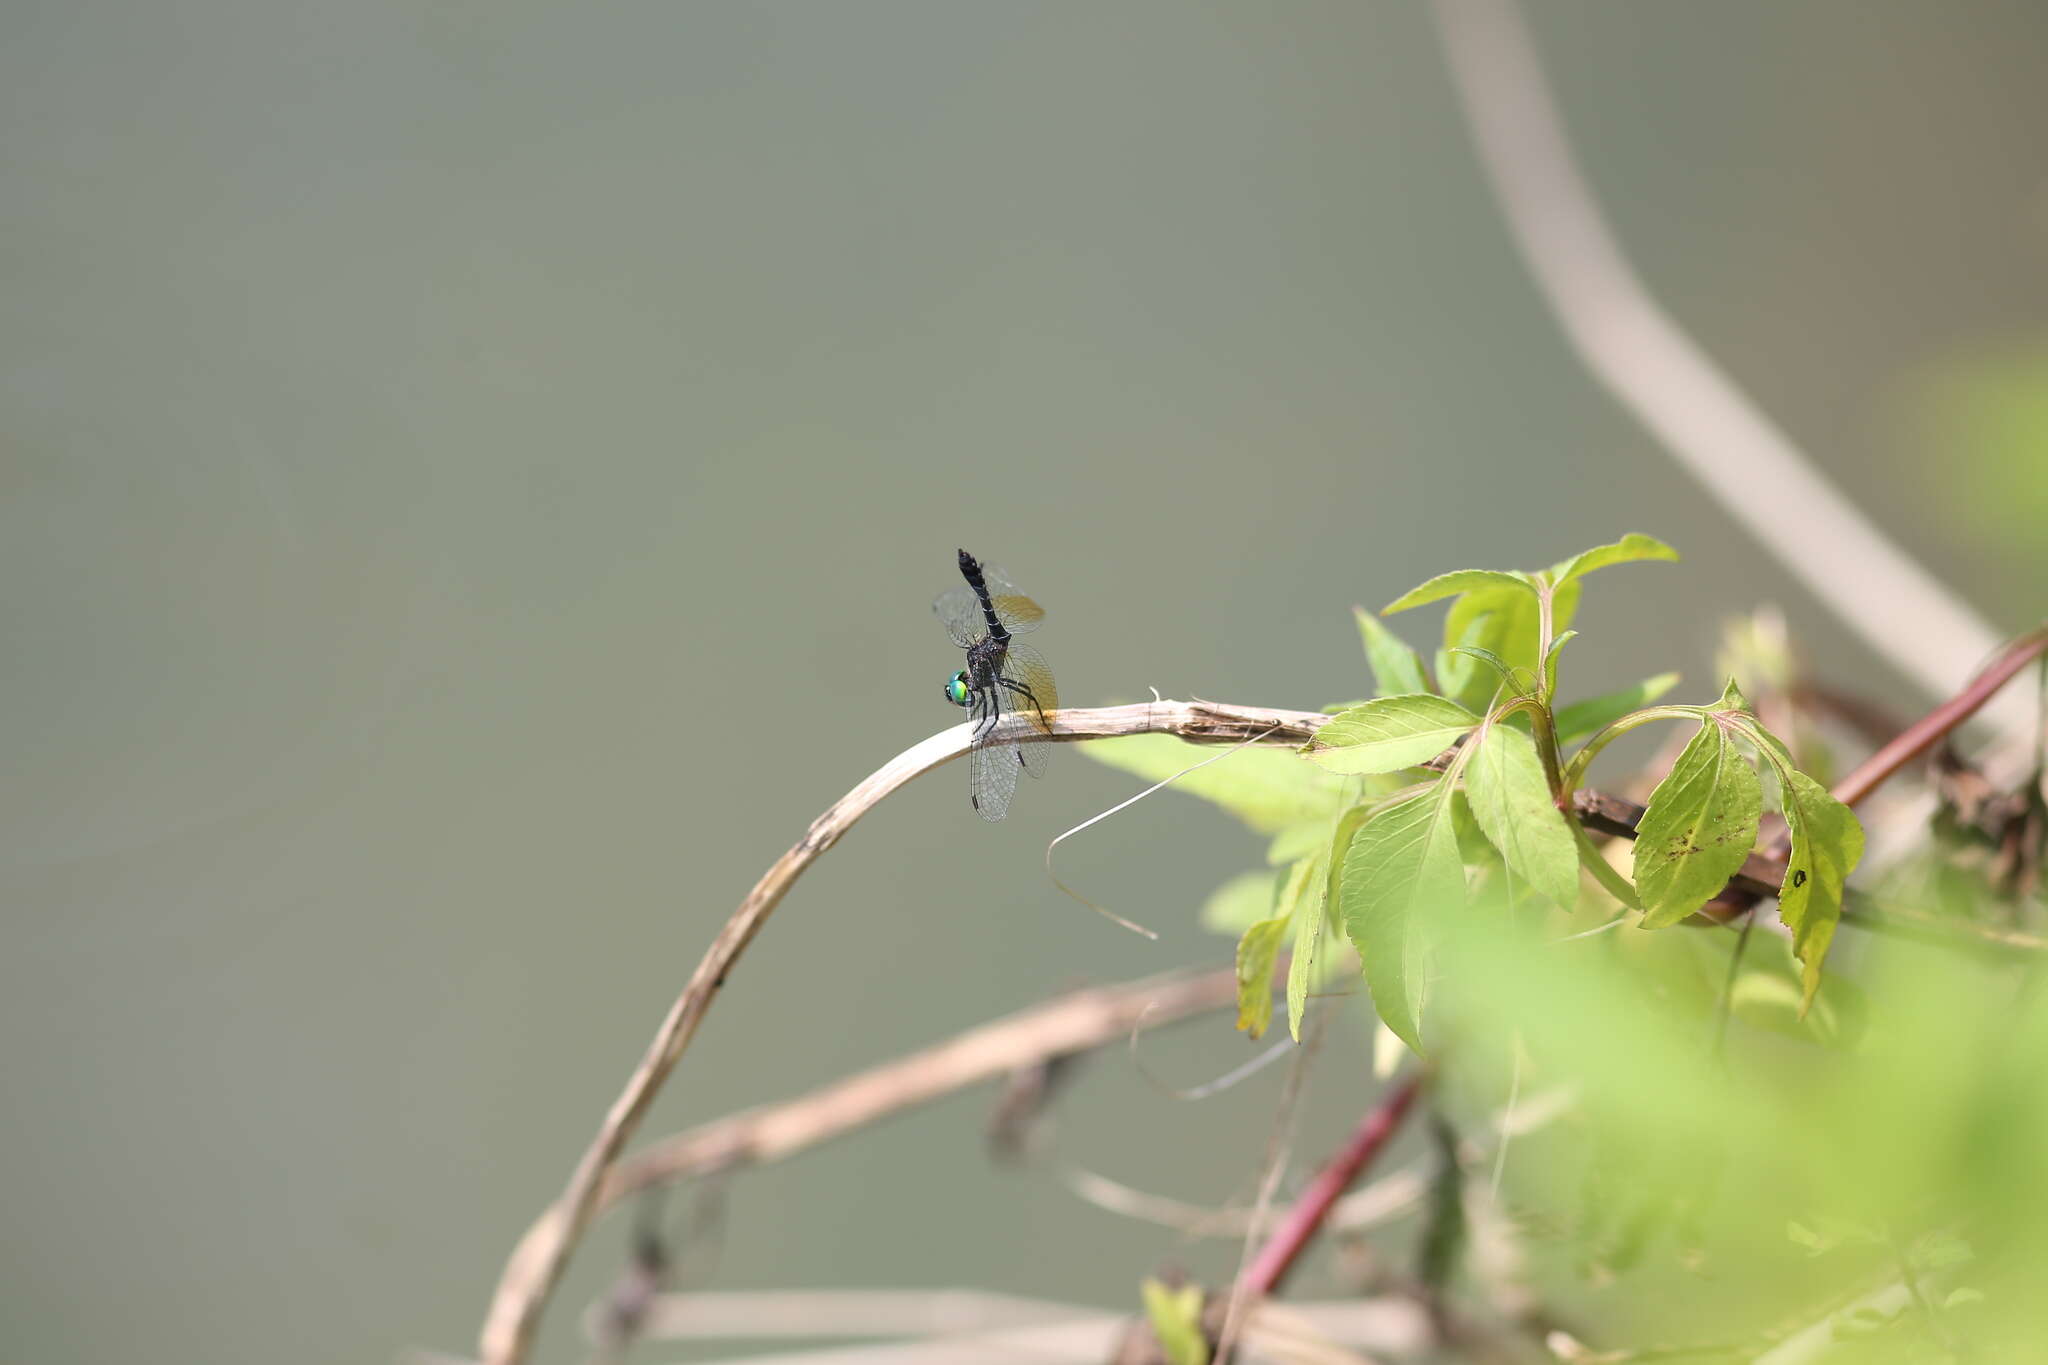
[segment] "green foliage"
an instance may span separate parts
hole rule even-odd
[[[1190,1285],[1172,1287],[1157,1279],[1147,1278],[1140,1287],[1147,1319],[1169,1365],[1209,1365],[1210,1355],[1207,1339],[1202,1327],[1204,1296],[1200,1286]]]
[[[1792,840],[1780,901],[1780,918],[1794,932],[1794,952],[1803,965],[1801,1012],[1811,1006],[1821,982],[1821,968],[1841,916],[1845,880],[1863,854],[1863,831],[1853,812],[1807,776],[1788,767],[1781,771],[1782,808]]]
[[[1757,1358],[1786,1340],[1787,1323],[1823,1326],[1839,1340],[1821,1359],[2039,1358],[2048,1316],[2031,1284],[2048,1257],[2048,1189],[2037,1173],[2048,1140],[2048,995],[2024,988],[2007,966],[1885,938],[1857,958],[1859,981],[1825,968],[1864,841],[1861,825],[1760,721],[1732,680],[1712,705],[1662,705],[1675,673],[1560,707],[1556,671],[1583,581],[1607,566],[1677,557],[1658,540],[1632,535],[1535,572],[1463,571],[1436,577],[1391,604],[1389,611],[1449,600],[1433,683],[1416,652],[1364,613],[1358,625],[1379,696],[1341,709],[1300,752],[1223,762],[1182,784],[1269,836],[1268,867],[1230,879],[1204,905],[1204,923],[1238,935],[1238,1027],[1257,1037],[1272,1027],[1282,959],[1290,1033],[1332,970],[1361,974],[1380,1021],[1411,1050],[1434,1049],[1436,1104],[1452,1108],[1452,1080],[1490,1113],[1509,1095],[1569,1094],[1576,1125],[1568,1140],[1525,1140],[1504,1164],[1514,1213],[1598,1275],[1666,1275],[1681,1261],[1701,1274],[1691,1295],[1629,1290],[1642,1340],[1730,1342],[1729,1358]],[[1624,871],[1603,858],[1569,799],[1597,754],[1615,736],[1665,720],[1690,728],[1685,747],[1648,800]],[[1759,858],[1786,869],[1777,911],[1791,933],[1643,933],[1685,920],[1726,889],[1756,849],[1767,807],[1781,811],[1786,831]],[[1446,1128],[1419,1261],[1429,1286],[1454,1285],[1467,1190]],[[1201,1350],[1199,1293],[1147,1285],[1146,1305],[1170,1358]],[[1146,776],[1164,776],[1208,754],[1175,745],[1125,752],[1110,761]],[[1659,1317],[1681,1299],[1706,1305],[1673,1331]],[[2007,1355],[1962,1350],[1977,1335],[2023,1346]]]
[[[1734,728],[1726,712],[1704,713],[1699,730],[1652,794],[1638,827],[1634,851],[1634,884],[1644,910],[1644,927],[1651,929],[1679,922],[1717,895],[1743,864],[1755,843],[1762,809],[1761,787],[1755,772],[1734,745]]]
[[[1627,533],[1619,541],[1587,550],[1556,566],[1551,573],[1552,581],[1561,586],[1601,568],[1624,563],[1650,560],[1677,561],[1680,557],[1674,549],[1653,537],[1639,533]]]
[[[1431,943],[1447,922],[1469,913],[1485,916],[1499,897],[1474,905],[1475,886],[1526,887],[1567,912],[1579,907],[1582,869],[1650,930],[1683,921],[1724,890],[1755,847],[1765,800],[1755,762],[1772,766],[1792,850],[1781,907],[1800,965],[1797,1018],[1811,1008],[1862,837],[1853,815],[1793,766],[1785,747],[1759,723],[1734,685],[1712,706],[1652,706],[1677,680],[1665,673],[1614,693],[1555,708],[1556,669],[1585,576],[1613,565],[1678,557],[1658,539],[1633,533],[1535,572],[1467,570],[1437,576],[1388,605],[1390,613],[1450,598],[1433,692],[1419,655],[1367,613],[1357,614],[1361,638],[1380,696],[1339,710],[1296,755],[1254,749],[1185,775],[1177,788],[1219,805],[1271,840],[1267,860],[1284,871],[1234,877],[1209,898],[1202,920],[1219,931],[1239,934],[1239,1026],[1256,1037],[1272,1023],[1271,986],[1285,948],[1289,1029],[1298,1039],[1307,1000],[1331,967],[1324,940],[1333,919],[1353,944],[1380,1018],[1418,1052],[1435,967]],[[1571,791],[1600,747],[1631,728],[1666,718],[1691,722],[1698,730],[1650,798],[1632,852],[1632,880],[1606,862],[1570,813]],[[1144,777],[1161,780],[1213,755],[1173,740],[1144,736],[1089,745],[1098,758]],[[1736,1005],[1763,1019],[1783,1004],[1783,977],[1754,973],[1736,978]],[[1569,762],[1559,744],[1591,735]],[[1441,776],[1416,771],[1448,752]]]
[[[1272,1014],[1272,976],[1277,956],[1291,926],[1289,915],[1284,914],[1252,924],[1244,933],[1237,948],[1236,962],[1238,1015],[1237,1027],[1255,1039],[1261,1037],[1270,1023]]]
[[[1316,857],[1299,864],[1300,883],[1291,885],[1294,935],[1286,988],[1290,1036],[1299,1041],[1308,998],[1316,986],[1328,974],[1324,951],[1328,919],[1325,891],[1328,878],[1329,854],[1327,841]]]
[[[1336,913],[1360,954],[1365,980],[1381,1020],[1414,1051],[1421,1052],[1421,1019],[1430,984],[1430,939],[1433,922],[1462,908],[1467,888],[1451,810],[1456,785],[1445,779],[1380,807],[1361,824],[1344,853]]]
[[[1446,598],[1477,592],[1506,591],[1534,594],[1534,583],[1530,577],[1519,573],[1485,570],[1460,570],[1436,576],[1391,602],[1381,610],[1381,615],[1391,615]]]
[[[1467,593],[1451,606],[1445,621],[1446,647],[1484,648],[1499,658],[1508,669],[1519,674],[1533,691],[1536,669],[1549,644],[1539,639],[1541,617],[1540,594],[1552,592],[1547,585],[1512,588],[1487,588]],[[1455,692],[1447,683],[1446,693],[1474,708],[1483,710],[1496,690],[1493,669],[1469,666],[1460,672],[1461,683]],[[1552,593],[1552,628],[1561,632],[1574,616],[1581,590],[1576,581]]]
[[[1680,679],[1679,673],[1667,672],[1625,688],[1561,708],[1556,713],[1556,738],[1561,745],[1587,736],[1633,711],[1651,704],[1670,690]]]
[[[1238,935],[1272,913],[1279,889],[1275,872],[1267,869],[1256,869],[1233,876],[1216,889],[1204,903],[1199,914],[1199,923],[1211,932]]]
[[[1382,624],[1375,615],[1361,608],[1354,608],[1366,655],[1375,680],[1376,695],[1381,697],[1428,692],[1429,683],[1419,654]]]
[[[1349,774],[1386,773],[1419,765],[1440,754],[1479,723],[1480,718],[1455,703],[1427,693],[1376,699],[1341,713],[1324,725],[1301,751],[1330,772]]]
[[[1342,803],[1344,784],[1276,749],[1247,748],[1179,778],[1173,789],[1202,798],[1228,811],[1257,832],[1270,835],[1303,821],[1328,818]],[[1192,745],[1168,735],[1136,735],[1097,740],[1083,750],[1098,761],[1151,781],[1162,781],[1217,755],[1216,748]]]
[[[1471,812],[1488,841],[1497,849],[1511,871],[1544,896],[1569,909],[1576,901],[1578,885],[1578,854],[1571,827],[1554,802],[1534,739],[1518,730],[1497,724],[1487,726],[1464,773]]]

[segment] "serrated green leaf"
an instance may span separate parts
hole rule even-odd
[[[1381,609],[1381,615],[1390,615],[1445,598],[1484,589],[1520,591],[1533,599],[1536,586],[1527,576],[1512,572],[1485,570],[1461,570],[1438,575],[1406,593]]]
[[[1822,964],[1840,919],[1845,880],[1862,856],[1865,837],[1855,814],[1811,778],[1786,765],[1780,771],[1783,810],[1791,837],[1790,854],[1780,896],[1780,918],[1793,932],[1793,949],[1802,966],[1802,1014],[1811,1006],[1820,985]]]
[[[1655,538],[1639,533],[1628,533],[1617,542],[1588,549],[1552,569],[1552,581],[1561,586],[1598,569],[1621,563],[1649,560],[1677,561],[1680,557],[1675,550]]]
[[[1564,707],[1556,713],[1555,724],[1560,744],[1589,735],[1630,712],[1650,704],[1670,690],[1681,679],[1678,673],[1664,673],[1626,688]]]
[[[1210,1355],[1207,1340],[1201,1325],[1204,1297],[1199,1285],[1187,1285],[1176,1288],[1148,1277],[1141,1285],[1141,1293],[1149,1324],[1169,1365],[1209,1365]]]
[[[1304,820],[1329,818],[1344,804],[1343,782],[1285,749],[1246,748],[1181,777],[1170,789],[1204,799],[1232,813],[1258,833],[1269,835]],[[1214,746],[1190,745],[1170,735],[1135,735],[1095,740],[1080,746],[1084,753],[1104,764],[1151,781],[1162,780],[1216,755]]]
[[[1426,692],[1430,690],[1420,655],[1381,623],[1377,616],[1363,608],[1353,607],[1367,658],[1375,679],[1376,695],[1383,697]]]
[[[1378,809],[1358,829],[1345,854],[1339,889],[1339,918],[1359,952],[1375,1008],[1386,1025],[1413,1050],[1420,1052],[1420,1027],[1431,975],[1431,921],[1438,915],[1454,913],[1463,906],[1467,889],[1451,813],[1453,792],[1450,781],[1441,781]]]
[[[1205,901],[1199,913],[1200,925],[1213,932],[1240,935],[1257,922],[1273,914],[1278,900],[1279,883],[1283,875],[1267,868],[1241,873],[1232,877],[1216,888]]]
[[[1522,732],[1497,724],[1488,726],[1465,770],[1464,778],[1472,817],[1514,874],[1543,895],[1568,910],[1576,903],[1578,888],[1578,856],[1570,826],[1553,801],[1544,769],[1533,739]]]
[[[1272,978],[1277,956],[1290,928],[1289,915],[1282,914],[1256,923],[1246,930],[1239,943],[1236,956],[1237,996],[1237,1028],[1255,1039],[1261,1037],[1272,1020]]]
[[[1426,693],[1377,699],[1339,714],[1324,725],[1300,751],[1329,771],[1342,774],[1384,773],[1418,765],[1443,752],[1479,722],[1479,717],[1445,698]]]
[[[1736,748],[1725,724],[1709,719],[1697,733],[1652,795],[1638,828],[1634,854],[1634,883],[1644,908],[1643,928],[1656,928],[1681,921],[1719,893],[1740,867],[1755,843],[1762,806],[1761,787],[1754,770]]]
[[[1324,903],[1324,890],[1327,879],[1328,852],[1326,847],[1318,856],[1302,865],[1303,875],[1299,882],[1291,884],[1284,896],[1293,919],[1294,938],[1286,988],[1290,1035],[1299,1043],[1308,998],[1321,970],[1327,919]]]

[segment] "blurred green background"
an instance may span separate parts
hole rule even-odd
[[[1589,594],[1571,664],[1584,692],[1676,666],[1702,701],[1719,617],[1777,599],[1823,675],[1904,709],[1922,702],[1816,610],[1581,374],[1525,278],[1481,184],[1424,9],[1404,4],[323,5],[11,3],[1,11],[1,587],[7,644],[0,1036],[7,1065],[0,1317],[13,1359],[383,1361],[408,1343],[467,1351],[506,1250],[560,1183],[711,931],[812,816],[887,756],[958,718],[939,694],[958,657],[927,610],[963,545],[1006,566],[1051,612],[1040,642],[1073,705],[1167,693],[1309,708],[1367,691],[1349,611],[1449,567],[1539,565],[1634,528],[1672,540],[1687,563],[1617,574]],[[2048,11],[2032,3],[1556,3],[1533,22],[1589,171],[1644,275],[1704,344],[1895,535],[2007,627],[2040,612],[2048,355]],[[1038,869],[1044,841],[1137,785],[1067,754],[1000,827],[982,825],[950,769],[892,799],[800,885],[747,960],[650,1123],[650,1135],[793,1092],[1074,984],[1226,958],[1193,909],[1259,846],[1210,809],[1157,799],[1063,846],[1061,871],[1095,897],[1166,932],[1156,945],[1117,932],[1053,892]],[[1213,1272],[1226,1255],[1076,1203],[1042,1174],[988,1169],[972,1095],[741,1181],[716,1282],[725,1288],[977,1285],[1122,1307],[1161,1257]],[[1120,1053],[1089,1068],[1063,1117],[1064,1157],[1180,1199],[1243,1197],[1267,1136],[1278,1072],[1190,1111],[1143,1084]],[[1148,1041],[1147,1065],[1188,1085],[1248,1055],[1221,1018]],[[1308,1106],[1304,1158],[1356,1116],[1356,1056],[1340,1049]],[[551,1348],[617,1265],[622,1219],[598,1231],[556,1303]]]

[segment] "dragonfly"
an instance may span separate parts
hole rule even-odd
[[[1017,590],[1000,569],[985,565],[963,549],[958,551],[958,566],[966,584],[939,595],[933,607],[954,643],[967,650],[965,665],[945,682],[946,700],[971,712],[974,726],[969,758],[971,805],[981,817],[992,822],[1004,818],[1016,788],[1018,771],[1041,776],[1050,746],[1016,741],[1017,726],[1003,726],[1004,716],[1020,716],[1031,726],[1048,734],[1058,703],[1054,679],[1041,654],[1013,638],[1040,626],[1044,613],[1040,605]]]

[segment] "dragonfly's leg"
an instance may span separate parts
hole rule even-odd
[[[999,678],[1002,687],[1027,701],[1036,713],[1041,727],[1048,726],[1043,709],[1029,687],[1022,683],[1007,677]]]

